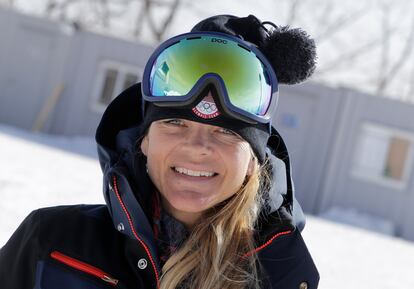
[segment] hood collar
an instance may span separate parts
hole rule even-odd
[[[145,172],[145,156],[136,154],[137,141],[143,134],[139,126],[143,120],[141,89],[140,82],[124,91],[110,103],[103,115],[96,132],[99,160],[104,176],[104,194],[107,205],[116,227],[120,217],[119,206],[114,206],[110,193],[106,188],[112,183],[112,173],[122,174],[122,178],[129,184],[121,187],[129,188],[121,194],[124,196],[124,204],[131,215],[132,219],[137,218],[137,222],[141,222],[138,218],[144,212],[148,219],[149,212],[145,208],[151,208],[148,204],[154,187]],[[267,144],[266,155],[269,161],[269,167],[271,178],[271,187],[266,200],[267,209],[259,221],[262,230],[271,232],[276,223],[279,225],[284,224],[297,227],[301,231],[305,224],[305,219],[301,208],[294,195],[294,187],[291,175],[291,165],[288,152],[284,140],[273,126],[272,133]],[[149,234],[150,223],[145,226],[144,234]],[[138,178],[140,181],[139,185],[133,180]]]

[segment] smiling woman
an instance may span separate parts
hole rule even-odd
[[[301,235],[305,218],[295,198],[288,152],[282,138],[271,124],[277,105],[279,83],[291,84],[301,82],[312,74],[315,64],[315,49],[313,41],[300,29],[280,28],[270,22],[261,22],[252,15],[243,18],[227,15],[219,15],[204,20],[195,26],[192,32],[176,36],[162,43],[149,58],[143,76],[143,81],[128,88],[110,103],[103,116],[96,133],[100,162],[104,177],[104,193],[106,205],[82,205],[40,209],[31,213],[0,252],[0,287],[5,289],[20,288],[114,288],[203,289],[317,288],[320,277]]]
[[[254,165],[253,158],[249,143],[230,130],[219,127],[181,119],[168,119],[153,122],[148,133],[144,138],[141,144],[142,152],[147,156],[148,174],[161,195],[162,203],[167,211],[188,226],[192,226],[197,221],[204,211],[215,206],[235,194],[240,188],[245,180],[251,173]]]
[[[260,205],[257,193],[259,187],[258,162],[248,142],[231,130],[221,127],[183,119],[173,119],[153,121],[140,146],[142,153],[146,156],[148,174],[160,197],[163,210],[167,214],[183,224],[187,230],[192,232],[191,237],[175,256],[163,256],[166,261],[162,278],[165,288],[175,288],[192,274],[192,283],[204,287],[208,283],[214,284],[213,272],[218,269],[239,284],[255,280],[256,269],[253,262],[250,266],[252,271],[246,271],[246,262],[240,262],[240,252],[249,252],[255,248],[249,236]],[[160,250],[160,254],[169,255],[174,252]],[[221,218],[217,218],[216,210],[221,207]],[[223,258],[227,258],[227,264],[216,263]],[[200,264],[199,260],[207,260],[212,258],[212,263],[208,262]],[[214,247],[215,257],[209,254]],[[226,286],[221,281],[221,286]],[[221,268],[211,267],[213,265]]]

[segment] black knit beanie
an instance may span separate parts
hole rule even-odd
[[[255,45],[265,56],[271,64],[276,74],[279,83],[286,84],[295,84],[303,81],[309,77],[315,69],[316,51],[314,42],[303,30],[286,27],[279,27],[270,22],[262,22],[254,16],[240,17],[229,15],[219,15],[205,19],[194,26],[191,32],[211,31],[224,33],[238,37]],[[265,151],[271,131],[271,124],[250,124],[230,117],[224,114],[217,97],[217,93],[214,85],[209,85],[202,91],[197,99],[196,104],[186,107],[175,108],[169,107],[160,107],[150,103],[145,103],[145,113],[142,129],[146,130],[153,121],[169,118],[181,118],[222,127],[233,130],[249,143],[260,163],[264,162],[266,156]],[[210,105],[217,106],[218,110],[212,117],[208,117]],[[211,92],[209,99],[204,98]],[[272,27],[266,28],[266,24]]]

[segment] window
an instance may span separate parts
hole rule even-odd
[[[413,145],[414,141],[414,134],[383,126],[366,123],[361,126],[357,141],[352,170],[354,176],[360,177],[368,180],[402,189],[405,185],[412,166]]]
[[[116,82],[118,74],[118,71],[114,69],[108,69],[105,74],[105,77],[101,94],[99,100],[101,103],[105,104],[109,104],[113,97]]]
[[[142,73],[141,72],[142,70],[136,67],[122,63],[111,61],[105,61],[99,64],[98,70],[93,97],[93,102],[92,107],[96,110],[102,112],[111,101],[121,92],[125,89],[141,80]]]

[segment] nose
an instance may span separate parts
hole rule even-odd
[[[210,133],[206,125],[199,123],[195,123],[190,127],[186,136],[185,149],[193,155],[197,155],[204,156],[211,154],[213,151],[212,141]]]

